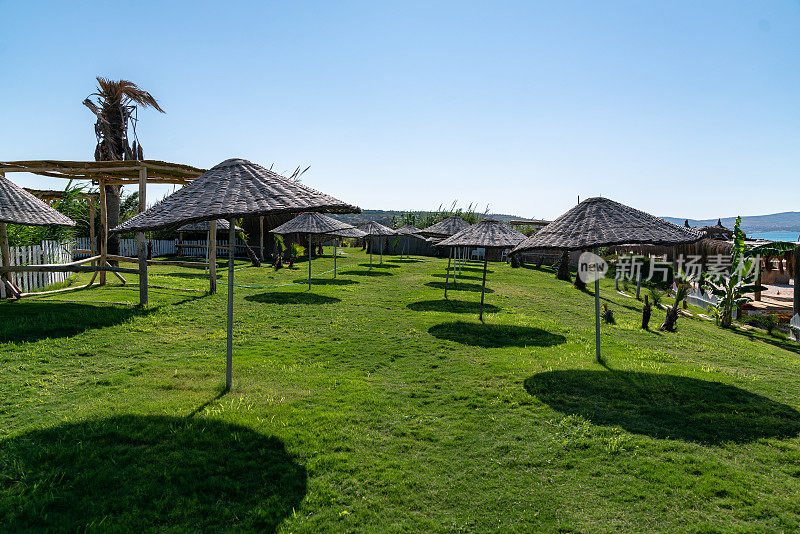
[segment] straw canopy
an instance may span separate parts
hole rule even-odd
[[[406,225],[396,229],[397,234],[409,236],[414,237],[423,238],[419,235],[420,229],[412,225]]]
[[[441,238],[453,236],[471,225],[459,216],[451,216],[437,223],[419,231],[419,234],[426,237],[437,237]]]
[[[346,229],[353,228],[352,225],[342,222],[322,214],[311,212],[306,212],[299,215],[293,219],[271,230],[272,233],[281,234],[301,233],[320,234],[329,234]]]
[[[693,229],[682,227],[646,213],[606,198],[594,197],[585,200],[516,246],[513,253],[535,249],[546,249],[575,250],[623,244],[644,243],[658,245],[671,245],[696,242],[701,238],[701,234]]]
[[[470,247],[499,248],[514,247],[524,240],[526,236],[520,232],[497,220],[489,218],[486,218],[454,235],[437,243],[436,246],[443,247],[447,246],[454,247]]]
[[[177,232],[208,232],[210,229],[210,221],[205,221],[201,222],[191,223],[178,227]],[[217,231],[227,231],[230,227],[228,220],[224,219],[218,219],[216,222]],[[237,224],[234,228],[238,231],[243,230]]]
[[[153,207],[116,227],[114,232],[139,231],[164,228],[187,222],[196,222],[224,218],[228,219],[269,214],[301,212],[310,210],[335,213],[360,213],[360,208],[343,202],[244,159],[229,159],[215,166]]]
[[[56,210],[4,177],[0,175],[0,222],[33,226],[75,226],[76,222]]]
[[[367,236],[367,234],[361,230],[355,227],[351,227],[349,228],[345,228],[328,233],[327,235],[338,237],[349,238],[362,238]]]
[[[370,221],[358,227],[363,231],[366,236],[382,236],[395,235],[398,233],[392,229],[378,223],[374,221]]]

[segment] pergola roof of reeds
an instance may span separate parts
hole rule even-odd
[[[146,211],[119,225],[113,231],[117,232],[149,230],[172,227],[181,223],[282,213],[298,213],[306,211],[316,211],[338,213],[360,213],[360,208],[341,201],[244,159],[229,159],[215,166],[188,184]]]
[[[187,165],[153,160],[92,161],[40,160],[25,161],[0,162],[0,172],[27,172],[57,178],[92,180],[103,179],[106,183],[133,184],[139,182],[139,170],[147,169],[148,176],[147,183],[173,183],[178,184],[187,183],[203,174],[205,170]]]
[[[319,213],[311,212],[306,212],[301,214],[289,221],[271,230],[272,233],[279,234],[303,233],[318,234],[334,234],[334,232],[355,228],[351,225],[340,221]]]
[[[396,231],[375,221],[370,221],[357,227],[364,232],[366,236],[379,236],[396,235],[397,233]]]
[[[657,217],[606,198],[594,197],[585,200],[565,213],[518,245],[513,252],[518,252],[536,249],[580,250],[613,245],[643,243],[658,245],[671,245],[696,242],[702,237],[696,230],[679,226]]]
[[[76,222],[56,210],[4,177],[0,177],[0,222],[34,226],[75,226]]]
[[[526,236],[520,232],[513,229],[503,222],[490,218],[486,218],[454,235],[437,243],[436,246],[443,247],[470,247],[499,248],[514,247],[524,240]]]
[[[179,232],[208,232],[210,229],[210,221],[199,222],[191,223],[180,226],[177,230]],[[225,231],[229,230],[229,222],[225,219],[217,219],[216,226],[217,231]],[[238,231],[243,230],[237,224],[234,228]]]
[[[470,226],[465,220],[457,216],[451,216],[418,232],[421,236],[444,238],[452,236]]]

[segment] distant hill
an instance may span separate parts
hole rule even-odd
[[[370,221],[374,221],[391,227],[395,219],[399,221],[404,211],[396,210],[363,210],[361,214],[331,214],[331,216],[346,223],[356,225]],[[500,220],[505,221],[525,218],[516,215],[500,214],[490,214],[487,216]]]
[[[800,233],[800,212],[783,212],[768,215],[748,216],[742,216],[742,228],[745,233],[776,232],[795,232]],[[689,219],[690,226],[702,226],[715,225],[718,219],[711,219],[701,220]],[[736,217],[725,217],[720,220],[724,226],[732,229],[735,224]],[[664,219],[679,225],[683,225],[686,219],[673,217],[661,217]]]

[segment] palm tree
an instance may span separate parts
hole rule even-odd
[[[143,107],[152,107],[163,113],[165,113],[156,100],[150,93],[139,88],[135,83],[125,80],[113,80],[97,77],[97,90],[84,100],[83,104],[96,115],[95,131],[97,142],[94,155],[96,161],[144,160],[143,151],[136,135],[137,105]],[[110,229],[120,223],[120,185],[109,185],[105,187],[107,211],[107,224]],[[108,244],[108,254],[119,254],[119,234],[110,234]],[[129,142],[128,129],[129,122],[133,127],[134,140],[132,147]]]

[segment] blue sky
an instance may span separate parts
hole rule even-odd
[[[578,197],[603,195],[655,214],[699,218],[800,210],[800,1],[700,2],[410,2],[0,2],[0,159],[91,159],[95,143],[91,113],[80,104],[93,89],[95,75],[133,80],[158,98],[167,113],[141,111],[138,132],[147,157],[208,167],[230,157],[242,157],[284,171],[311,164],[303,182],[366,209],[435,209],[440,204],[475,202],[495,212],[553,218],[572,206]],[[55,188],[64,182],[22,175],[9,176],[22,185]],[[167,193],[167,186],[152,187],[150,200]]]

